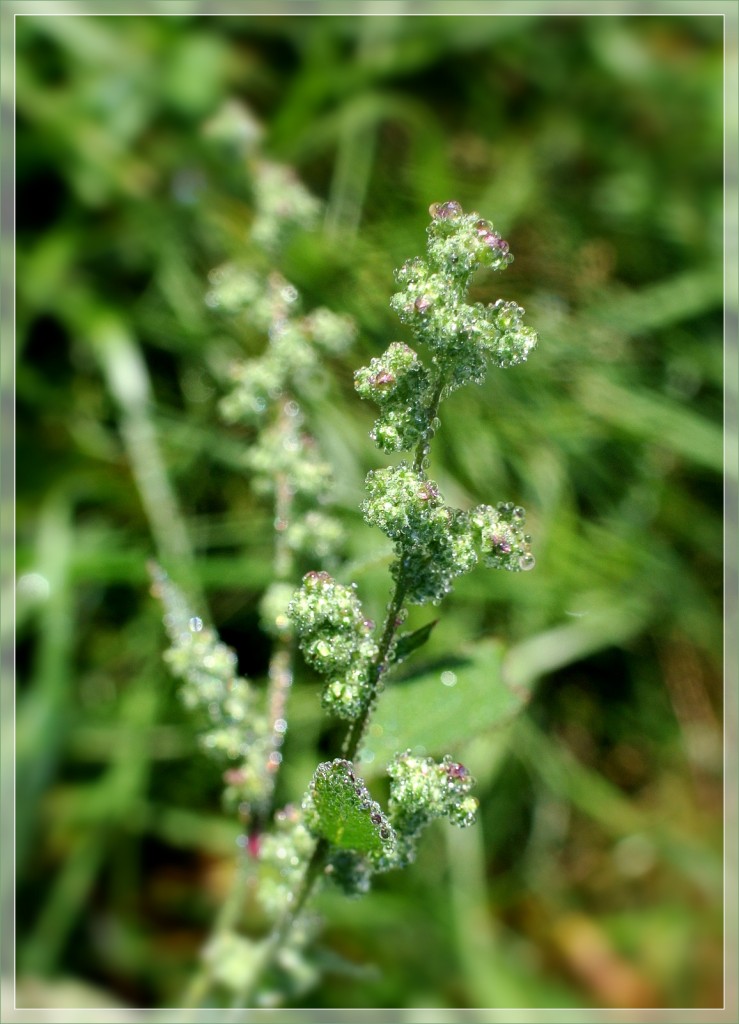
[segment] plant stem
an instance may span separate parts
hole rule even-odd
[[[402,578],[397,582],[393,596],[389,605],[377,656],[372,667],[371,695],[361,715],[352,724],[346,736],[342,750],[343,756],[349,760],[354,761],[367,727],[379,694],[379,686],[382,676],[387,669],[387,661],[394,637],[400,623],[399,621],[404,601],[406,588]]]
[[[422,476],[424,469],[424,460],[428,455],[430,448],[430,441],[428,433],[437,415],[442,393],[446,382],[445,375],[440,373],[437,383],[430,402],[427,417],[427,428],[416,449],[413,465],[413,471]]]

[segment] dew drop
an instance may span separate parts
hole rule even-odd
[[[203,623],[202,619],[194,615],[189,621],[189,627],[192,632],[196,633],[202,631],[203,627]]]
[[[534,568],[536,562],[535,558],[532,554],[528,553],[521,556],[519,563],[520,569],[523,571],[528,571]]]
[[[443,685],[449,687],[456,685],[457,681],[457,677],[455,673],[450,671],[445,671],[441,673],[440,679]]]
[[[33,572],[22,575],[18,580],[17,585],[17,590],[18,594],[36,601],[43,601],[47,599],[51,591],[51,586],[47,578],[38,572]],[[154,592],[154,586],[152,586],[152,595],[157,596]]]

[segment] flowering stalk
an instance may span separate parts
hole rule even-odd
[[[395,275],[401,287],[390,303],[418,341],[427,345],[432,357],[426,365],[407,344],[396,342],[355,376],[359,395],[375,401],[381,410],[370,435],[382,451],[414,451],[412,462],[368,473],[363,511],[367,524],[379,526],[395,544],[395,559],[390,570],[396,582],[378,642],[373,639],[374,625],[364,614],[354,588],[341,585],[326,573],[310,572],[288,608],[305,660],[326,679],[322,700],[327,711],[349,720],[341,758],[319,765],[303,805],[306,825],[317,842],[298,892],[276,933],[284,937],[323,875],[333,877],[348,893],[367,891],[372,874],[412,862],[418,835],[432,818],[445,816],[459,826],[473,822],[477,803],[469,792],[473,782],[466,769],[446,756],[438,763],[429,758],[414,758],[409,751],[397,755],[388,767],[392,790],[387,815],[372,801],[353,765],[389,670],[402,655],[424,642],[428,629],[399,637],[408,603],[437,603],[451,590],[454,579],[482,560],[487,566],[517,571],[533,568],[524,510],[510,502],[463,511],[446,506],[435,482],[427,477],[431,441],[440,424],[438,413],[441,401],[463,384],[483,381],[488,362],[504,368],[524,361],[536,342],[536,334],[522,324],[523,310],[514,303],[467,304],[466,297],[471,276],[480,265],[499,271],[513,260],[506,242],[477,214],[465,215],[457,202],[433,205],[426,260],[410,260]]]

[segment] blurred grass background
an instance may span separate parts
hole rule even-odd
[[[312,305],[352,313],[361,328],[357,349],[335,365],[336,384],[311,410],[319,438],[335,465],[355,578],[378,614],[388,595],[381,536],[363,526],[357,511],[365,472],[382,461],[367,436],[373,412],[352,393],[352,371],[405,334],[389,309],[393,268],[422,249],[429,202],[453,199],[493,220],[517,258],[506,274],[477,282],[478,299],[512,298],[524,305],[541,341],[529,363],[454,397],[447,405],[431,471],[453,505],[514,499],[528,508],[538,568],[526,576],[477,572],[462,579],[443,609],[427,658],[472,651],[474,705],[459,708],[452,750],[479,778],[480,822],[475,830],[432,830],[412,871],[383,878],[362,902],[326,895],[326,946],[356,967],[328,972],[296,1005],[330,1007],[716,1007],[723,1000],[722,751],[722,75],[722,19],[716,16],[568,17],[115,16],[17,18],[17,953],[21,1002],[28,1004],[175,1006],[232,874],[238,826],[218,813],[219,776],[196,751],[192,728],[163,665],[160,611],[148,594],[145,562],[156,551],[202,590],[215,624],[254,678],[264,674],[269,652],[255,609],[270,574],[271,511],[251,495],[239,461],[245,438],[217,417],[218,371],[227,353],[260,351],[258,337],[233,337],[204,302],[209,269],[244,252],[252,199],[242,160],[212,125],[247,108],[264,124],[266,154],[293,167],[326,206],[322,229],[294,240],[281,269]],[[321,720],[314,688],[295,686],[281,798],[298,799],[315,761]],[[485,686],[500,661],[508,682],[534,692],[525,714],[503,727],[490,725]]]

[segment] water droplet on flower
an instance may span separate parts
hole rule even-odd
[[[277,718],[274,724],[274,728],[275,732],[282,734],[286,732],[288,727],[287,722],[284,718]]]
[[[461,205],[455,201],[449,201],[442,203],[434,203],[430,205],[429,210],[430,215],[435,219],[442,220],[450,219],[461,215],[463,212]]]
[[[196,633],[202,631],[203,627],[203,622],[201,618],[194,616],[189,621],[189,627],[192,632]]]
[[[523,571],[528,571],[534,568],[536,562],[535,558],[532,554],[528,553],[521,556],[519,563],[520,569]]]

